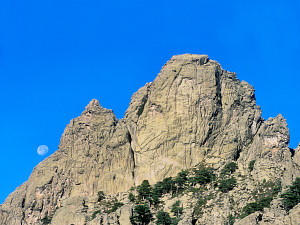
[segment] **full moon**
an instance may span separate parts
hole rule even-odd
[[[45,145],[40,145],[37,149],[38,156],[39,155],[44,155],[48,152],[49,148]]]

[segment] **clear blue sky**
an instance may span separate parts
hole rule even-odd
[[[27,180],[33,168],[42,160],[56,150],[65,127],[72,118],[79,116],[91,99],[96,98],[106,108],[113,109],[118,118],[122,118],[129,104],[131,95],[140,87],[154,79],[163,65],[172,55],[185,53],[208,54],[210,58],[219,61],[223,68],[237,73],[239,79],[249,82],[256,90],[257,103],[261,106],[264,118],[275,117],[279,112],[288,120],[291,136],[291,147],[295,148],[300,140],[300,105],[299,94],[300,72],[299,68],[300,60],[300,0],[272,0],[258,1],[186,0],[182,1],[146,0],[111,1],[87,0],[0,0],[0,7],[0,168],[0,203],[18,186]],[[36,152],[37,147],[42,144],[49,146],[49,154],[40,157]]]

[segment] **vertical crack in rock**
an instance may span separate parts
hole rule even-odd
[[[147,97],[149,96],[145,95],[142,99],[141,105],[139,107],[137,111],[137,115],[139,118],[142,113],[143,113],[145,105],[147,101]]]
[[[25,196],[22,201],[21,207],[24,208],[25,204]]]
[[[127,134],[128,138],[128,141],[130,145],[129,149],[130,149],[131,156],[133,165],[132,171],[132,175],[134,184],[135,186],[135,154],[133,150],[131,145],[132,139],[130,132],[128,130]]]

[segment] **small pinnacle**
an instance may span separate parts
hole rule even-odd
[[[98,110],[102,109],[102,107],[97,99],[92,99],[89,104],[85,107],[85,112],[90,111],[100,111]]]
[[[98,100],[96,99],[92,99],[88,105],[86,106],[89,107],[101,107],[101,106]]]

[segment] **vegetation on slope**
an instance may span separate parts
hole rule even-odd
[[[287,211],[291,210],[291,209],[299,203],[300,203],[300,178],[296,178],[296,179],[293,183],[288,189],[288,190],[281,195],[283,204],[286,210]]]
[[[224,195],[231,196],[227,194],[238,185],[237,179],[242,180],[246,178],[234,172],[238,169],[236,162],[230,162],[221,169],[219,173],[214,169],[200,165],[194,168],[187,170],[183,170],[178,173],[176,177],[169,177],[162,180],[151,186],[148,180],[144,180],[140,185],[135,188],[131,188],[128,197],[129,201],[135,205],[130,220],[133,225],[144,225],[148,224],[152,221],[156,224],[175,225],[179,222],[184,211],[181,201],[177,200],[169,207],[170,211],[166,212],[163,210],[165,197],[170,200],[175,197],[179,197],[191,192],[193,196],[198,199],[194,205],[192,217],[193,221],[197,221],[205,213],[209,207],[213,207],[213,205],[221,203]],[[239,204],[230,199],[231,209],[231,213],[227,215],[226,224],[233,224],[235,220],[243,218],[257,211],[262,211],[270,206],[271,201],[281,192],[281,185],[280,181],[264,181],[258,185],[250,195],[248,202],[243,208],[233,206]],[[295,182],[281,196],[285,209],[288,211],[300,202],[300,178],[297,178]],[[117,201],[108,203],[105,199],[103,192],[98,192],[98,200],[102,205],[107,204],[107,209],[103,212],[110,213],[115,211],[124,204]],[[250,172],[255,161],[251,161],[249,165]],[[92,219],[101,211],[94,211]]]

